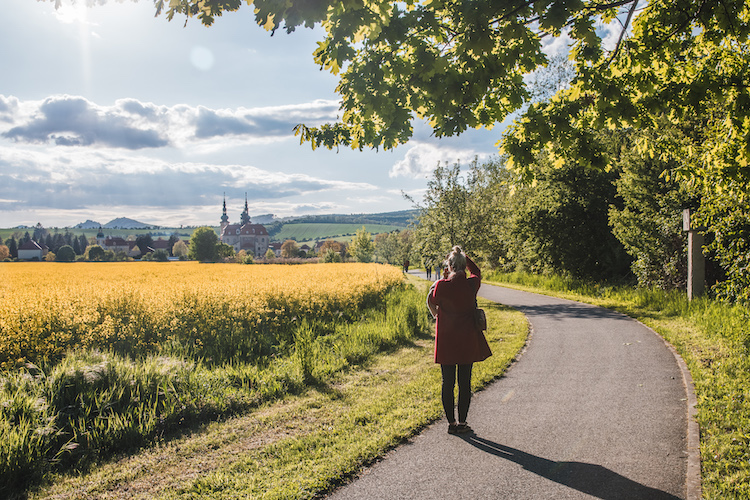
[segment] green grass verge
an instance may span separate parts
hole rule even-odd
[[[533,292],[542,293],[594,304],[625,313],[651,327],[676,348],[687,364],[694,382],[698,404],[696,417],[700,427],[701,463],[704,499],[749,499],[750,495],[750,314],[747,307],[732,305],[702,297],[689,303],[684,292],[669,292],[628,287],[611,287],[573,281],[555,277],[549,278],[519,274],[491,274],[484,278],[497,283]]]
[[[29,498],[228,498],[314,498],[344,482],[355,473],[441,416],[440,392],[440,372],[433,360],[433,343],[430,335],[424,333],[408,341],[393,343],[386,351],[364,358],[352,358],[344,369],[328,370],[322,359],[338,349],[338,342],[322,339],[311,346],[314,363],[310,375],[314,381],[306,389],[220,422],[213,422],[135,454],[104,462],[83,474],[57,474],[49,485],[32,493]],[[489,359],[475,365],[472,385],[478,390],[501,375],[526,342],[527,324],[522,314],[482,300],[479,304],[487,311],[490,328],[487,336],[494,353]],[[342,337],[354,337],[358,345],[369,345],[368,336],[347,331]],[[425,289],[417,293],[422,307]]]

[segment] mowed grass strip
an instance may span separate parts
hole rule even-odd
[[[195,429],[191,434],[164,443],[138,454],[107,463],[79,476],[58,476],[51,487],[31,493],[30,498],[78,499],[89,498],[235,499],[240,498],[313,498],[345,482],[358,471],[441,416],[439,368],[433,363],[433,340],[426,336],[396,351],[375,356],[369,363],[345,371],[327,383],[314,386],[304,393],[261,408],[248,414]],[[502,375],[525,343],[529,326],[522,314],[499,305],[480,300],[480,306],[487,310],[490,329],[487,335],[494,356],[474,366],[473,387],[478,390]]]

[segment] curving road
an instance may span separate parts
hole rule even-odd
[[[688,402],[692,392],[690,380],[684,381],[679,359],[656,333],[626,316],[595,306],[483,284],[478,295],[523,311],[533,328],[526,350],[504,377],[474,396],[468,419],[476,434],[462,438],[446,434],[447,424],[443,419],[332,494],[331,499],[584,499],[626,500],[691,499],[700,495],[698,487],[688,479]],[[696,468],[693,454],[691,468]]]

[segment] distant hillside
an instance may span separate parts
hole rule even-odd
[[[371,214],[339,214],[313,215],[284,219],[284,224],[297,223],[317,223],[340,224],[379,224],[405,227],[414,219],[418,216],[418,210],[405,210],[403,211],[390,212]]]
[[[89,219],[84,222],[78,224],[74,226],[74,229],[97,229],[102,226],[101,225],[100,223]]]
[[[257,224],[272,224],[275,220],[275,216],[272,214],[265,214],[261,215],[251,216],[251,222]]]
[[[318,240],[333,239],[344,242],[350,241],[356,232],[363,226],[373,235],[381,233],[388,233],[397,230],[402,230],[406,228],[401,226],[382,224],[359,223],[355,224],[339,223],[322,223],[302,222],[284,223],[278,232],[271,234],[271,239],[277,241],[284,241],[290,239],[300,242]]]
[[[103,226],[103,228],[110,229],[143,229],[158,228],[159,226],[150,224],[146,224],[132,219],[126,218],[118,218],[109,222]]]

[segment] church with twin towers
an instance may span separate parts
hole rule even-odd
[[[261,224],[253,224],[248,212],[248,202],[246,193],[244,209],[240,216],[240,223],[236,224],[229,223],[229,218],[227,214],[226,197],[224,197],[223,206],[223,213],[221,217],[220,230],[220,241],[233,247],[238,254],[242,249],[247,254],[256,257],[263,257],[269,248],[270,238],[266,228]]]

